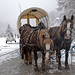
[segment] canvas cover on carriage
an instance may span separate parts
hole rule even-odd
[[[33,8],[29,8],[23,11],[19,16],[17,21],[17,25],[18,31],[21,26],[21,20],[23,19],[27,19],[27,24],[30,24],[30,19],[31,19],[35,18],[36,20],[36,26],[38,26],[39,22],[41,22],[42,21],[47,28],[48,30],[49,20],[49,16],[47,12],[43,9],[35,7],[31,7]]]

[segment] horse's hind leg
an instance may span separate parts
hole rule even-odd
[[[38,70],[37,63],[37,52],[38,51],[34,52],[34,61],[35,59],[34,70],[37,71]]]
[[[46,53],[42,52],[42,69],[44,72],[45,68],[45,54]]]

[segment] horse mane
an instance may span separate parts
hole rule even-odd
[[[58,31],[58,38],[62,37],[60,35],[60,33],[62,29],[62,24],[61,24]]]
[[[43,38],[44,40],[43,35],[47,38],[50,38],[50,36],[46,30],[45,29],[41,29],[39,32],[38,37],[38,39],[41,39],[40,42],[41,47],[43,44]]]
[[[23,26],[27,27],[27,26],[31,27],[31,25],[29,24],[24,24]]]
[[[41,22],[38,24],[38,28],[36,29],[41,29],[39,30],[44,29],[46,28],[46,27],[43,22]]]
[[[43,22],[41,22],[37,25],[39,26],[33,27],[29,24],[24,24],[24,25],[20,27],[19,32],[21,33],[22,30],[29,28],[31,28],[39,30],[39,29],[42,30],[40,29],[45,29],[46,27]]]
[[[45,29],[41,29],[40,33],[42,34],[46,34],[44,35],[49,37],[50,36],[46,30]]]

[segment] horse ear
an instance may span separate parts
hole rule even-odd
[[[65,14],[63,18],[64,18],[65,21],[66,19],[66,15]]]
[[[42,36],[44,40],[45,36],[45,35]]]
[[[71,20],[75,19],[74,18],[73,14],[71,17]]]

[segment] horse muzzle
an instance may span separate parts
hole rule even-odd
[[[64,39],[70,39],[72,37],[68,35],[69,36],[65,36]]]
[[[70,39],[71,37],[71,32],[68,30],[67,30],[65,35],[64,38],[65,39]]]

